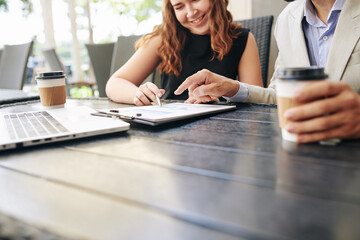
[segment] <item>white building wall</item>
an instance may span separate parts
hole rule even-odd
[[[229,10],[232,14],[235,20],[247,19],[252,17],[252,0],[230,0],[228,8]]]

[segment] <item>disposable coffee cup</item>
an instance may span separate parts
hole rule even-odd
[[[66,76],[63,71],[55,71],[53,72],[46,72],[38,73],[36,77],[35,77],[40,95],[40,99],[43,106],[52,108],[63,107],[66,102]]]
[[[285,111],[290,108],[302,105],[297,102],[293,100],[294,92],[302,88],[307,85],[319,81],[327,80],[328,76],[324,71],[324,68],[314,67],[309,67],[307,68],[288,68],[280,69],[277,73],[277,81],[276,85],[277,93],[277,106],[278,110],[279,122],[282,133],[283,139],[288,141],[297,142],[297,135],[288,132],[285,127],[288,122],[284,115]]]

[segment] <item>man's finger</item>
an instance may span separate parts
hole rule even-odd
[[[327,115],[303,121],[297,122],[290,122],[290,123],[286,125],[286,129],[290,132],[295,133],[307,133],[323,131],[344,125],[346,120],[347,120],[347,112],[342,112],[334,114],[328,115]]]
[[[326,97],[330,97],[339,94],[343,89],[344,88],[348,87],[348,85],[344,83],[325,81],[321,81],[319,82],[312,83],[310,84],[305,86],[299,90],[294,93],[294,97],[296,101],[301,102],[307,102]]]
[[[322,131],[309,133],[299,134],[297,137],[298,142],[301,143],[315,142],[324,140],[340,138],[341,139],[354,139],[359,138],[359,134],[355,133],[346,125],[340,125],[340,126],[329,129]]]
[[[286,118],[290,120],[297,121],[322,116],[331,113],[337,112],[344,108],[346,106],[343,106],[342,102],[338,100],[338,97],[332,97],[334,98],[322,99],[315,101],[296,107],[294,107],[288,110],[284,113]]]
[[[174,93],[175,95],[179,95],[185,91],[188,88],[192,85],[195,84],[200,85],[204,83],[205,83],[205,77],[202,76],[202,74],[195,74],[189,77],[176,89]]]
[[[342,135],[343,129],[342,127],[337,127],[339,128],[336,128],[324,131],[312,133],[305,134],[301,134],[297,136],[297,140],[299,143],[303,143],[316,142],[329,139],[337,138]]]
[[[184,102],[188,104],[192,104],[197,101],[196,100],[196,99],[192,97],[190,97]]]
[[[222,95],[218,93],[220,89],[218,85],[210,84],[206,85],[202,85],[195,88],[193,92],[194,96],[198,97],[205,96],[210,96],[210,95],[215,97],[219,97]]]

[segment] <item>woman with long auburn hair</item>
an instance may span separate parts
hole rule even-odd
[[[212,98],[196,99],[189,96],[187,91],[179,95],[173,94],[179,85],[189,77],[199,71],[209,71],[228,78],[255,85],[262,86],[261,74],[259,57],[255,39],[249,31],[234,23],[231,13],[227,10],[228,0],[163,0],[163,23],[155,27],[152,32],[143,36],[136,44],[137,51],[123,66],[112,75],[107,84],[106,91],[108,97],[114,101],[139,105],[149,105],[156,100],[156,96],[162,97],[166,99],[176,99],[185,100],[189,103],[197,103],[218,100],[218,98]],[[162,75],[162,90],[150,82],[142,84],[145,79],[154,71],[157,66]],[[230,94],[239,90],[239,84],[235,85]]]

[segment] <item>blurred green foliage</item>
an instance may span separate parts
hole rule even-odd
[[[0,11],[8,11],[8,5],[6,0],[0,0]]]
[[[91,0],[91,2],[97,4],[95,3],[107,2],[115,11],[116,12],[120,14],[128,14],[132,15],[136,18],[138,22],[141,22],[150,18],[152,14],[160,11],[161,9],[162,4],[162,0]],[[85,6],[88,0],[78,0],[77,3],[81,6]]]
[[[161,6],[162,2],[161,0],[121,0],[123,1],[115,0],[90,0],[90,2],[95,3],[104,2],[108,2],[113,9],[120,14],[133,14],[137,20],[139,22],[143,21],[149,18],[153,13],[161,10]],[[24,16],[28,16],[33,10],[33,5],[32,0],[20,0],[23,4],[22,9]],[[8,11],[8,0],[0,0],[0,11]],[[77,4],[81,6],[85,6],[88,0],[77,0]]]
[[[139,1],[123,2],[123,8],[118,11],[121,14],[127,14],[132,13],[134,15],[138,22],[141,22],[150,18],[152,14],[161,10],[161,0],[142,0],[144,1]]]
[[[92,97],[93,95],[93,90],[88,86],[84,86],[80,87],[74,87],[70,89],[70,96],[74,98],[81,98]]]
[[[23,4],[22,8],[23,14],[24,16],[28,16],[33,10],[33,5],[31,0],[20,0]],[[0,0],[0,11],[4,11],[7,12],[8,10],[8,1],[10,0]]]

